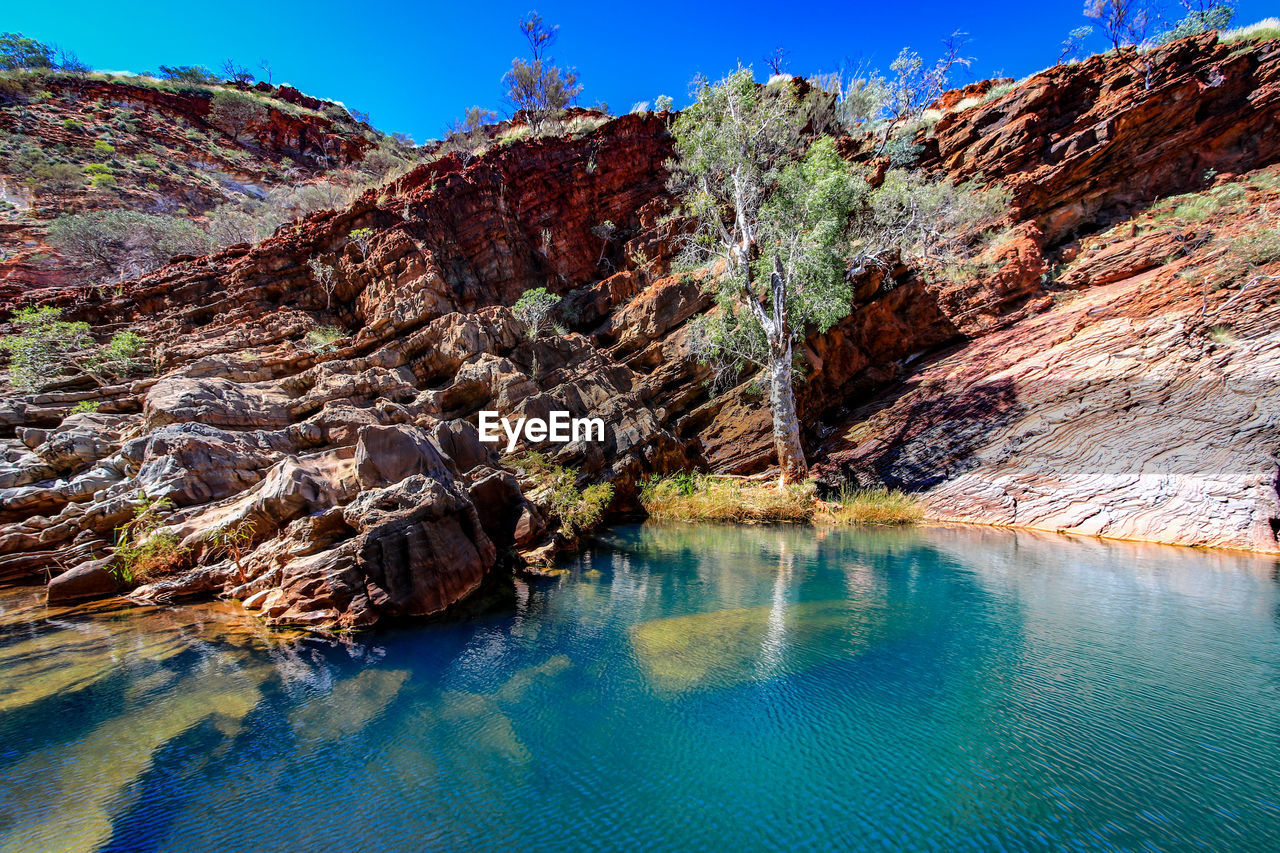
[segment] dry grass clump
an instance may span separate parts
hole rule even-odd
[[[1219,34],[1219,42],[1224,43],[1233,43],[1243,41],[1262,41],[1280,38],[1280,19],[1271,17],[1259,21],[1251,25],[1224,31]]]
[[[780,490],[772,481],[753,481],[688,473],[669,477],[650,479],[643,485],[640,498],[642,505],[651,518],[658,520],[711,521],[746,523],[792,522],[803,523],[817,522],[840,525],[859,524],[905,524],[919,522],[924,517],[921,508],[913,498],[899,491],[880,488],[846,490],[834,501],[818,500],[812,483],[794,485]]]
[[[837,501],[823,503],[816,516],[819,521],[838,525],[861,524],[910,524],[922,521],[923,511],[915,499],[900,491],[881,488],[865,489],[845,489]]]
[[[759,482],[684,473],[670,477],[650,479],[644,483],[640,496],[641,504],[651,518],[658,520],[697,521],[717,521],[743,523],[794,522],[806,523],[812,520],[815,509],[813,490],[809,485],[793,485],[780,490],[774,482]]]

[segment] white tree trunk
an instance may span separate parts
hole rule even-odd
[[[779,346],[771,346],[769,370],[774,443],[780,469],[779,488],[788,484],[803,481],[808,475],[807,464],[801,442],[792,378],[792,346],[788,336]]]

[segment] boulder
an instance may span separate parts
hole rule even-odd
[[[47,599],[50,604],[72,602],[107,597],[115,594],[118,588],[117,580],[110,567],[114,558],[107,557],[100,559],[84,562],[51,579],[47,587]]]

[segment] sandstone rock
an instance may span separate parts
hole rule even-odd
[[[449,465],[426,433],[416,427],[405,425],[389,426],[366,426],[359,429],[355,460],[355,465],[361,481],[366,486],[397,483],[413,475],[422,475],[443,483],[452,483],[453,475]]]
[[[605,441],[528,446],[587,482],[612,482],[620,507],[632,508],[641,477],[692,467],[756,474],[773,464],[767,403],[751,381],[712,397],[708,368],[692,359],[689,320],[711,304],[698,280],[667,274],[682,229],[664,185],[671,141],[663,119],[628,116],[576,137],[540,138],[502,146],[470,161],[446,155],[335,211],[322,211],[260,243],[172,265],[111,291],[51,291],[31,301],[62,306],[68,318],[134,325],[160,348],[162,375],[102,390],[99,414],[65,416],[85,390],[0,400],[0,522],[0,582],[47,567],[60,549],[100,547],[147,496],[173,501],[164,527],[191,548],[191,568],[133,591],[143,601],[234,595],[272,624],[362,627],[393,617],[444,614],[508,580],[509,546],[543,568],[574,543],[558,529],[544,489],[522,494],[503,450],[478,442],[476,411],[543,417],[558,409],[607,421]],[[806,442],[822,480],[915,488],[933,516],[1181,542],[1274,549],[1276,413],[1270,403],[1279,328],[1272,285],[1206,277],[1217,261],[1196,227],[1107,230],[1158,195],[1201,188],[1205,168],[1243,173],[1280,159],[1271,125],[1280,115],[1280,55],[1271,47],[1223,47],[1204,37],[1160,49],[1150,94],[1122,63],[1103,57],[1041,73],[1004,96],[943,117],[922,161],[940,176],[1001,180],[1014,190],[1013,229],[982,256],[981,273],[940,281],[904,268],[858,278],[850,317],[797,348],[806,365],[797,396]],[[568,295],[556,318],[571,330],[532,337],[507,306],[533,286]],[[328,296],[316,287],[306,262],[319,255],[339,259],[342,285]],[[254,530],[235,561],[208,536],[248,522]],[[304,344],[309,330],[337,323],[349,336],[321,353]],[[619,230],[603,256],[592,228],[607,217]],[[365,226],[376,234],[367,253],[354,251],[348,234]],[[869,156],[859,140],[843,141],[849,157]],[[1280,195],[1258,189],[1257,207],[1280,203]]]
[[[368,597],[372,605],[385,613],[404,616],[435,616],[479,589],[497,556],[496,549],[484,530],[473,505],[445,482],[415,474],[391,487],[363,493],[343,512],[349,524],[359,530],[357,565],[367,582]]]
[[[110,596],[115,594],[118,588],[117,581],[110,568],[113,558],[107,558],[81,563],[50,580],[47,589],[47,596],[49,603],[63,603]]]

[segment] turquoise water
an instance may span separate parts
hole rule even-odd
[[[1280,584],[1274,559],[997,531],[932,528],[887,531],[648,526],[616,530],[554,582],[521,587],[516,614],[331,641],[271,635],[223,608],[42,610],[27,591],[0,593],[0,850],[240,851],[672,849],[1280,850]]]

